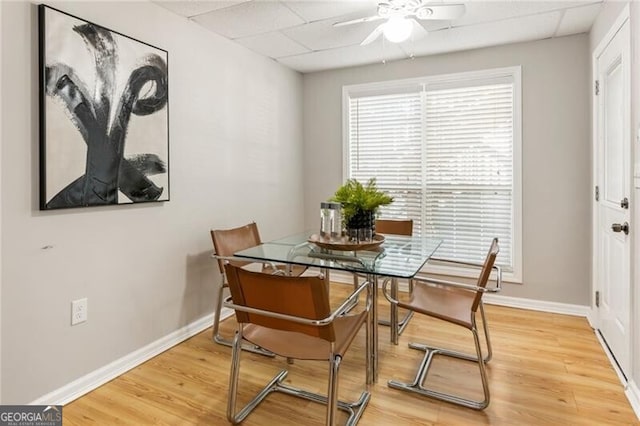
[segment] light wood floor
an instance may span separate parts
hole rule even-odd
[[[380,379],[370,387],[371,400],[359,424],[364,425],[609,425],[640,424],[623,393],[623,388],[585,318],[486,305],[495,358],[487,365],[491,394],[491,404],[486,410],[479,412],[388,388],[385,382],[392,378],[410,382],[422,354],[407,347],[409,340],[472,349],[472,341],[468,332],[422,316],[415,316],[396,346],[390,344],[388,328],[380,327]],[[225,415],[231,349],[213,343],[208,329],[64,407],[64,425],[121,424],[228,425]],[[288,383],[320,392],[326,392],[326,363],[297,361],[291,366],[282,358],[273,359],[244,352],[243,356],[239,404],[245,402],[282,368],[289,368]],[[321,425],[324,421],[324,407],[281,394],[272,394],[243,424],[248,425]],[[472,397],[480,393],[479,374],[470,362],[436,360],[430,374],[436,386],[451,387]],[[340,377],[340,399],[356,399],[364,387],[363,331],[342,362]],[[223,333],[230,336],[235,328],[235,320],[231,318],[223,322]],[[345,295],[349,286],[333,284],[332,296]],[[386,301],[380,300],[381,316],[385,315]]]

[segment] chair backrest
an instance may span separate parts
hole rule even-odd
[[[227,263],[225,267],[231,295],[234,304],[261,310],[309,319],[318,320],[328,317],[331,313],[328,290],[324,279],[317,276],[300,277],[279,275],[273,275],[249,271]],[[250,323],[274,329],[304,333],[314,337],[318,337],[331,342],[335,342],[335,332],[332,323],[324,326],[317,326],[297,323],[289,320],[235,310],[238,323]]]
[[[495,263],[496,258],[499,251],[498,238],[494,238],[491,245],[486,257],[483,265],[476,285],[479,287],[485,288],[489,279],[493,267]],[[484,292],[478,291],[474,300],[472,307],[472,311],[476,312],[483,294]]]
[[[240,227],[222,230],[211,230],[211,235],[215,252],[218,256],[231,256],[238,251],[260,245],[261,241],[256,222],[252,222]],[[219,259],[218,262],[221,273],[224,273],[224,267],[225,261]],[[234,265],[243,266],[252,262],[247,262],[233,261]]]
[[[413,229],[413,220],[411,219],[402,220],[392,219],[377,219],[375,223],[375,229],[376,233],[385,234],[392,234],[406,236],[411,236]]]

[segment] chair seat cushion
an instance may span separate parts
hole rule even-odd
[[[470,329],[472,328],[471,317],[471,309],[476,293],[454,287],[434,286],[416,282],[412,295],[408,302],[400,302],[397,306],[404,308],[460,325]]]
[[[252,324],[246,324],[243,329],[243,337],[250,342],[283,357],[307,360],[329,360],[331,352],[330,343],[323,339],[296,332],[278,330]],[[336,335],[335,348],[335,354],[343,356],[365,321],[367,312],[363,312],[359,314],[339,317],[334,320],[334,326]]]

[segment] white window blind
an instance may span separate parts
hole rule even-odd
[[[498,262],[507,270],[511,270],[513,171],[513,84],[507,83],[427,91],[425,105],[426,124],[425,145],[426,152],[425,171],[425,220],[423,233],[444,239],[439,251],[439,256],[463,260],[482,261],[494,237],[499,237],[500,251]]]
[[[514,223],[516,198],[514,165],[515,121],[515,85],[513,77],[501,75],[493,78],[482,77],[429,80],[403,87],[399,85],[381,91],[379,86],[369,92],[360,86],[357,92],[346,91],[348,109],[347,148],[347,177],[363,181],[375,177],[380,188],[395,198],[394,203],[381,209],[381,217],[412,218],[414,222],[414,234],[434,236],[443,240],[437,256],[469,261],[482,261],[493,238],[498,236],[501,250],[497,262],[508,272],[513,272],[516,262],[514,244],[522,244],[514,239],[519,234]]]
[[[349,137],[350,177],[365,183],[370,177],[376,177],[378,186],[394,198],[394,202],[385,208],[385,217],[408,218],[415,218],[414,229],[419,229],[423,203],[422,184],[422,109],[421,92],[371,96],[349,99]]]

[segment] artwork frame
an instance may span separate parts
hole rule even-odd
[[[39,79],[40,133],[39,138],[40,210],[44,210],[169,201],[169,122],[168,51],[46,5],[38,6],[39,28]]]

